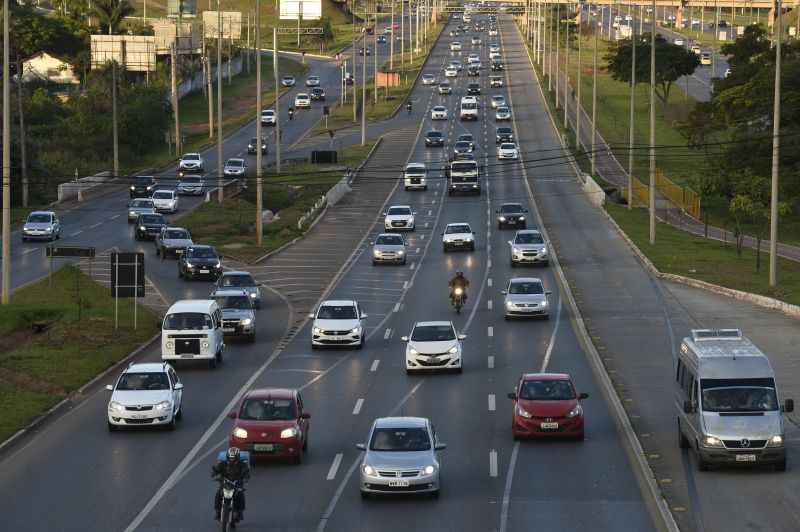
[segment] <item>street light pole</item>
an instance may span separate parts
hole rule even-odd
[[[273,73],[275,85],[275,135],[276,157],[276,171],[279,175],[281,171],[281,142],[280,113],[280,107],[279,98],[280,94],[279,77],[279,63],[277,27],[273,27]]]
[[[361,145],[364,146],[366,139],[366,82],[367,84],[366,75],[366,66],[367,62],[366,55],[366,48],[367,40],[366,42],[366,35],[363,40],[364,48],[364,54],[362,60],[362,81],[361,85],[362,89],[361,128]],[[365,13],[365,26],[368,22],[367,16]]]
[[[778,230],[778,207],[779,185],[780,127],[780,113],[781,107],[780,102],[781,92],[780,88],[781,76],[782,12],[781,0],[776,0],[777,17],[776,40],[776,55],[773,121],[772,169],[771,176],[770,236],[770,248],[769,285],[774,288],[777,283],[777,252]],[[6,241],[4,238],[4,246]]]
[[[217,0],[218,25],[217,54],[217,155],[218,159],[217,164],[217,172],[218,170],[217,182],[218,192],[217,190],[218,202],[223,203],[224,195],[222,180],[223,172],[223,142],[222,138],[223,134],[222,121],[223,121],[222,110],[222,16],[220,0]]]
[[[560,3],[557,4],[556,19],[556,44],[555,67],[555,94],[555,109],[559,108],[560,93],[559,89],[560,77],[559,71],[560,63],[560,9]]]
[[[263,206],[262,187],[262,128],[261,119],[262,97],[262,80],[260,38],[260,0],[256,0],[255,27],[256,76],[256,168],[256,242],[259,247],[263,242],[263,227],[262,210]],[[277,61],[277,57],[273,58]]]
[[[592,110],[591,135],[591,173],[593,177],[595,176],[596,162],[596,126],[597,104],[597,59],[598,37],[599,31],[602,31],[602,23],[593,23],[594,35],[593,66]]]
[[[582,100],[581,96],[582,76],[582,28],[583,6],[587,4],[578,4],[579,15],[578,18],[577,37],[578,43],[577,68],[577,93],[576,116],[575,137],[576,148],[579,154],[581,150],[580,129],[580,125],[582,121]]]
[[[634,125],[635,93],[636,81],[636,43],[637,37],[633,25],[633,21],[631,21],[632,61],[630,89],[629,127],[629,143],[628,166],[628,199],[627,204],[629,210],[632,209],[633,199],[633,182],[634,160],[634,134],[635,136]]]
[[[656,234],[655,219],[655,197],[656,175],[655,144],[655,69],[656,23],[655,16],[656,0],[652,0],[651,39],[650,68],[650,141],[649,157],[650,159],[649,194],[649,241],[651,245],[655,243]]]
[[[395,8],[395,1],[391,0],[391,13],[390,26],[391,30],[389,40],[390,38],[390,55],[389,59],[390,65],[390,71],[393,71],[394,41],[395,42],[394,26],[395,14],[394,12]]]
[[[10,115],[10,74],[9,0],[3,0],[3,84],[2,88],[3,96],[2,141],[3,145],[2,162],[2,285],[1,301],[4,306],[10,303],[10,256],[11,222],[10,218],[11,202],[11,145],[10,138],[11,134]]]

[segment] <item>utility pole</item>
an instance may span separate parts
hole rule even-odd
[[[362,81],[361,85],[362,89],[361,128],[361,145],[364,146],[366,139],[366,83],[367,85],[366,72],[367,59],[366,56],[366,34],[363,40],[365,50],[362,62]],[[364,19],[365,25],[368,23],[367,14]]]
[[[582,120],[582,99],[581,95],[582,77],[582,27],[583,9],[586,4],[578,4],[579,11],[577,33],[578,46],[577,67],[577,95],[576,114],[575,137],[576,148],[579,154],[581,150],[580,127]]]
[[[635,99],[636,77],[636,43],[637,37],[631,24],[632,39],[632,66],[631,71],[630,94],[629,125],[629,143],[628,166],[628,200],[627,205],[629,210],[632,210],[633,198],[633,187],[634,155],[635,132],[634,128]]]
[[[652,15],[651,30],[650,81],[650,154],[649,213],[649,241],[651,245],[655,243],[655,207],[656,166],[655,155],[655,66],[656,27],[655,18],[656,0],[652,0],[651,6],[653,11]]]
[[[218,202],[222,203],[224,198],[223,183],[223,134],[222,95],[223,90],[222,81],[222,34],[223,36],[222,14],[220,4],[220,0],[217,0],[218,23],[217,54],[217,159],[217,170]]]
[[[568,107],[569,71],[570,41],[569,7],[572,7],[568,5],[566,10],[567,16],[565,20],[565,45],[564,49],[565,63],[564,86],[563,104],[564,108],[564,123],[565,131],[568,131],[569,127],[568,122]]]
[[[373,69],[373,78],[374,92],[373,96],[374,104],[377,105],[378,103],[378,53],[377,38],[378,34],[377,27],[377,15],[378,14],[374,15],[373,46],[373,58],[374,62]]]
[[[174,117],[175,135],[175,140],[176,156],[180,156],[182,152],[179,112],[179,100],[177,80],[177,31],[176,33],[176,40],[174,41],[170,51],[171,53],[170,61],[171,81],[171,98]]]
[[[390,25],[391,31],[389,39],[390,39],[390,55],[389,59],[390,65],[390,71],[393,71],[394,65],[393,67],[394,45],[395,39],[394,28],[395,12],[394,14],[395,6],[395,1],[391,0],[391,18]]]
[[[117,91],[116,60],[112,61],[112,114],[113,158],[113,177],[119,177],[119,144],[118,129],[117,97],[118,89]],[[122,41],[123,47],[124,49],[124,41]]]
[[[598,34],[602,29],[602,23],[593,23],[594,35],[593,68],[592,108],[591,137],[591,173],[593,177],[595,176],[596,162],[596,125],[597,103],[597,60]]]
[[[400,0],[401,13],[400,14],[400,35],[401,57],[401,68],[405,74],[406,59],[405,54],[405,16],[404,1]],[[394,27],[392,33],[392,37],[394,40]]]
[[[17,83],[18,93],[18,108],[19,118],[20,140],[21,169],[22,181],[22,201],[23,207],[28,207],[29,199],[29,187],[27,171],[27,161],[26,138],[24,116],[24,108],[23,101],[24,97],[23,78],[23,64],[21,58],[17,54],[17,65],[18,79]]]
[[[209,139],[213,139],[214,135],[214,126],[213,95],[213,86],[210,59],[207,55],[204,59],[206,67],[207,98],[208,106],[209,130]]]
[[[547,15],[549,8],[545,7],[543,19],[544,27],[544,44],[543,48],[544,58],[544,66],[543,70],[548,78],[548,92],[552,92],[552,78],[551,71],[552,59],[548,51],[548,38],[549,36],[550,47],[552,47],[552,36],[550,36],[550,32],[547,23]]]
[[[558,109],[560,104],[560,92],[559,88],[560,78],[559,70],[560,66],[560,21],[561,23],[560,14],[560,4],[558,2],[556,12],[556,45],[555,68],[555,98],[556,96],[555,108]]]
[[[777,19],[776,38],[776,55],[773,121],[772,169],[771,176],[770,236],[770,248],[769,285],[774,288],[777,283],[777,253],[778,231],[778,214],[780,137],[780,113],[781,107],[780,102],[781,92],[780,88],[781,74],[782,14],[781,0],[776,0]],[[4,246],[6,241],[4,238]]]
[[[277,27],[273,27],[273,40],[274,44],[273,55],[273,72],[275,83],[275,117],[276,115],[275,132],[276,160],[276,172],[280,175],[281,169],[281,143],[280,114],[280,107],[279,98],[280,94],[279,79],[279,66]]]
[[[256,194],[256,245],[261,246],[263,242],[263,227],[262,210],[263,206],[262,187],[262,128],[261,119],[262,97],[262,80],[260,40],[260,0],[256,0],[255,25],[256,81]],[[277,57],[273,58],[277,61]]]
[[[10,118],[10,73],[9,0],[3,0],[3,69],[2,84],[3,98],[2,137],[3,148],[2,153],[2,242],[2,292],[1,301],[4,306],[10,303],[10,247],[11,233],[10,229],[11,223],[10,217],[11,205],[11,146],[10,137],[11,133]]]

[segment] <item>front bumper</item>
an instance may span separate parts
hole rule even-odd
[[[372,259],[373,263],[383,263],[404,264],[406,261],[406,257],[405,253],[401,255],[396,253],[388,252],[378,254],[374,254]]]
[[[517,154],[511,153],[504,153],[500,152],[502,153],[498,153],[497,157],[498,159],[513,160],[517,159]]]
[[[443,241],[443,247],[446,249],[474,249],[474,240],[452,240],[448,241]]]
[[[187,173],[192,172],[196,172],[200,173],[203,171],[203,167],[199,165],[195,165],[187,166],[181,165],[178,169],[180,173],[181,172]]]
[[[390,223],[385,223],[385,230],[388,231],[405,231],[403,230],[413,231],[415,227],[414,221],[404,222],[399,222],[395,221]]]
[[[759,449],[731,449],[707,448],[701,446],[698,452],[701,458],[705,461],[714,464],[724,465],[755,466],[762,464],[772,464],[782,462],[786,460],[786,451],[785,447],[777,447],[773,448],[767,447]],[[754,461],[751,457],[744,461],[736,456],[743,456],[754,457]]]
[[[222,271],[222,267],[216,267],[210,266],[208,267],[200,265],[202,266],[195,266],[191,268],[185,268],[184,272],[184,276],[193,279],[201,277],[207,277],[215,279],[221,275]]]
[[[447,115],[445,114],[433,114],[431,117],[432,120],[447,120]]]
[[[362,333],[353,333],[349,331],[337,331],[344,334],[329,334],[329,331],[321,331],[315,334],[312,330],[312,346],[357,346],[362,344]]]
[[[512,253],[511,260],[514,264],[537,264],[541,263],[545,264],[549,263],[549,253],[545,254],[532,252],[524,252],[519,254],[515,253]]]
[[[173,213],[177,212],[177,204],[172,204],[174,205],[157,206],[155,207],[155,211],[159,213]]]
[[[166,425],[172,422],[173,414],[172,410],[162,411],[156,410],[154,408],[146,411],[133,412],[125,410],[124,411],[108,410],[108,423],[112,425],[121,427],[150,426]]]
[[[238,439],[240,438],[229,437],[229,446],[235,446],[244,451],[250,452],[251,458],[269,459],[270,458],[281,459],[296,457],[302,453],[302,443],[299,438],[289,438],[276,441],[272,440]]]
[[[255,322],[253,321],[247,325],[242,325],[240,320],[229,320],[223,319],[223,334],[227,336],[252,336],[256,334]]]
[[[203,187],[197,187],[178,187],[177,192],[184,195],[203,195]]]
[[[404,183],[406,189],[426,189],[427,187],[425,178],[406,178]]]
[[[549,306],[542,306],[537,304],[536,307],[528,306],[533,304],[524,304],[527,306],[523,307],[516,305],[509,308],[509,306],[505,304],[505,316],[510,317],[545,317],[549,316]]]
[[[36,240],[52,240],[57,233],[52,231],[48,232],[37,230],[23,230],[22,235],[23,239]]]
[[[440,484],[438,471],[431,475],[426,475],[422,474],[418,476],[401,478],[394,477],[368,476],[361,471],[360,490],[364,493],[387,494],[420,493],[428,493],[437,492],[440,488]],[[402,486],[390,485],[398,483],[407,484]]]
[[[435,355],[414,355],[406,354],[406,371],[426,371],[449,370],[460,370],[462,367],[462,361],[460,353],[452,354],[447,353]]]
[[[429,147],[440,147],[444,146],[444,141],[442,140],[432,141],[428,139],[425,140],[425,145]]]
[[[515,414],[512,424],[512,431],[515,438],[539,438],[580,437],[584,432],[584,420],[583,416],[578,416],[574,418],[538,418],[528,419]],[[556,423],[558,428],[542,428],[542,424],[547,424],[549,423]]]
[[[448,190],[450,194],[457,193],[480,194],[480,186],[471,184],[467,185],[456,184],[454,185],[451,184]]]

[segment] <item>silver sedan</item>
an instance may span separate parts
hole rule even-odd
[[[505,295],[504,304],[504,316],[507,320],[512,317],[542,317],[549,320],[549,296],[552,292],[545,289],[540,278],[532,278],[524,277],[510,279],[506,288],[501,292]]]
[[[355,445],[364,452],[360,470],[360,489],[362,497],[366,498],[373,494],[426,493],[438,498],[440,487],[440,464],[437,451],[446,449],[445,444],[439,442],[433,426],[427,418],[415,417],[388,417],[375,419],[366,442]]]
[[[406,243],[402,235],[391,233],[383,233],[378,235],[373,244],[373,252],[372,263],[376,264],[389,262],[393,263],[406,264]]]

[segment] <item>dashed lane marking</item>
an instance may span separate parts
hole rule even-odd
[[[332,480],[335,478],[341,463],[343,457],[343,453],[337,453],[332,463],[328,473],[326,477],[327,480]]]
[[[380,359],[375,359],[377,360],[374,360],[370,368],[370,372],[376,372],[380,363]]]
[[[356,401],[352,414],[357,416],[360,412],[364,402],[364,398],[360,398]]]

